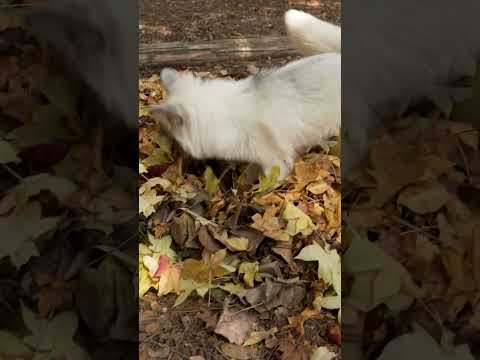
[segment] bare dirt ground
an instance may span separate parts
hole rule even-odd
[[[193,43],[203,41],[247,37],[256,37],[285,35],[283,16],[285,11],[292,8],[305,11],[324,20],[339,24],[341,20],[341,2],[337,0],[320,1],[316,0],[249,0],[245,1],[227,0],[140,0],[140,43],[183,41]],[[232,76],[241,76],[249,74],[246,70],[249,65],[260,67],[285,64],[293,58],[287,57],[273,60],[267,58],[248,63],[229,62],[218,64],[208,64],[194,67],[193,70],[204,71],[209,71],[216,75],[225,74],[225,70]],[[145,76],[156,72],[160,69],[142,69],[141,74]],[[178,64],[178,68],[184,68],[183,64]]]

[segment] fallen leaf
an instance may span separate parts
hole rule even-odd
[[[294,236],[300,233],[304,236],[310,235],[313,231],[315,227],[310,217],[297,207],[288,202],[282,214],[282,218],[288,222],[286,227],[286,231],[289,235]]]
[[[227,338],[230,343],[233,343],[238,345],[242,345],[245,341],[251,328],[254,326],[256,320],[255,317],[246,311],[237,312],[233,312],[227,308],[225,308],[219,320],[215,329],[215,333],[224,337]]]
[[[253,187],[254,190],[258,192],[264,192],[268,190],[271,190],[278,186],[278,178],[280,174],[280,170],[279,166],[273,166],[270,170],[267,175],[264,176],[260,176],[259,183]]]
[[[243,346],[249,346],[254,345],[259,343],[278,332],[278,328],[277,327],[273,327],[272,329],[264,331],[252,331],[249,335],[248,337],[243,344]]]
[[[337,354],[329,350],[327,347],[323,346],[316,349],[313,353],[310,359],[311,360],[331,360],[335,358]]]
[[[437,211],[447,203],[448,199],[448,193],[444,187],[439,182],[425,182],[409,186],[399,194],[397,204],[405,206],[417,214],[425,214]]]

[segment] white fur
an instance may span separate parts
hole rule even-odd
[[[311,15],[304,12],[292,9],[286,12],[284,18],[288,35],[296,47],[302,55],[307,56],[323,53],[335,52],[340,54],[341,50],[341,28],[337,26],[319,19]]]
[[[168,101],[153,108],[153,115],[187,152],[199,159],[212,158],[250,162],[259,164],[265,173],[274,165],[280,166],[280,179],[288,175],[298,153],[308,147],[318,145],[324,140],[339,133],[341,118],[341,57],[336,52],[308,57],[291,63],[279,69],[261,73],[239,81],[225,80],[202,80],[188,73],[181,74],[171,69],[163,69],[161,77],[167,91]],[[324,49],[323,44],[317,53]]]
[[[480,23],[477,18],[480,11],[480,1],[457,0],[453,14],[451,0],[372,0],[368,6],[359,1],[350,3],[348,14],[355,14],[355,19],[348,24],[347,62],[343,68],[342,94],[344,98],[342,136],[342,176],[346,176],[366,159],[370,139],[378,125],[389,119],[396,118],[413,102],[427,97],[448,115],[453,103],[468,97],[470,88],[456,87],[452,84],[460,78],[474,75],[476,65],[480,59]],[[331,47],[330,40],[340,38],[340,32],[305,13],[291,10],[286,15],[287,31],[301,53],[308,55],[311,51],[310,44],[315,44],[317,49]]]

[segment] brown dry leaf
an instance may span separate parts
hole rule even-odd
[[[239,360],[245,360],[254,359],[253,355],[251,350],[244,347],[240,345],[225,343],[226,344],[222,344],[221,349],[224,355],[225,355],[232,359]]]
[[[214,254],[207,256],[202,260],[198,260],[190,258],[186,259],[183,263],[182,272],[182,279],[190,279],[195,281],[198,283],[207,283],[211,280],[231,273],[235,270],[224,264],[227,253],[225,249],[223,249]]]
[[[324,317],[319,309],[311,309],[307,308],[300,313],[300,314],[293,317],[289,317],[288,319],[290,326],[294,328],[302,337],[305,333],[304,326],[305,321],[309,319],[320,319]]]
[[[252,331],[249,336],[245,341],[242,346],[249,346],[254,345],[263,341],[272,336],[279,331],[277,327],[273,327],[272,329],[263,331]]]
[[[418,214],[424,215],[424,214],[436,212],[446,204],[448,200],[448,193],[444,187],[438,182],[423,182],[408,187],[401,192],[398,197],[397,203],[406,207]]]
[[[214,330],[216,334],[223,336],[228,339],[230,343],[233,343],[238,345],[242,345],[247,337],[251,329],[254,325],[256,321],[256,317],[246,311],[236,312],[229,309],[225,308]]]
[[[196,315],[198,318],[205,322],[206,328],[209,328],[214,329],[217,323],[218,318],[217,314],[209,310],[204,310],[200,313]]]
[[[277,208],[271,206],[266,209],[264,215],[256,214],[252,217],[253,222],[250,226],[255,229],[261,232],[266,236],[278,241],[290,241],[290,236],[284,229],[285,224],[280,218],[276,216]]]
[[[265,312],[280,306],[282,306],[288,309],[296,307],[303,300],[306,295],[306,290],[305,285],[296,278],[287,280],[280,280],[273,281],[267,278],[264,284],[262,284],[252,289],[245,289],[239,294],[239,298],[243,298],[259,312]]]
[[[415,183],[424,176],[426,167],[426,162],[424,158],[418,156],[418,151],[416,147],[412,146],[399,146],[398,144],[384,141],[379,141],[372,146],[371,155],[371,159],[372,169],[370,173],[376,181],[377,187],[373,193],[371,201],[372,205],[379,207],[389,200],[400,190],[407,185]]]

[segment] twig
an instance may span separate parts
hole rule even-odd
[[[9,166],[6,164],[2,164],[3,168],[18,180],[21,182],[23,182],[23,177],[20,175]]]
[[[252,306],[242,309],[236,312],[231,313],[230,316],[233,316],[245,311],[252,310],[250,309],[254,309],[258,306],[265,304],[265,302],[260,302],[260,303],[252,305]]]
[[[466,155],[460,141],[458,137],[456,139],[457,146],[461,156],[464,163],[465,169],[469,185],[471,182],[471,174],[470,169]]]
[[[408,222],[396,216],[391,216],[391,218],[399,223],[412,229],[423,234],[427,237],[433,240],[437,240],[437,237],[434,236],[430,234],[423,229]]]

